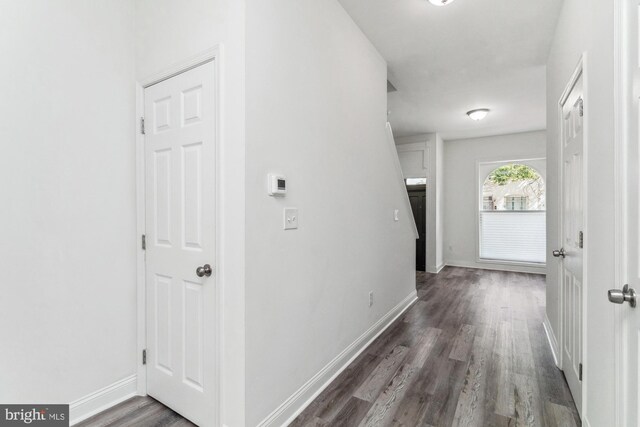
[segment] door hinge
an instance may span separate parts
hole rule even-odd
[[[146,365],[147,361],[147,351],[145,348],[142,352],[142,364],[145,365]]]
[[[145,119],[146,118],[142,117],[140,119],[140,133],[144,135],[146,133],[145,130]]]
[[[582,117],[584,116],[584,102],[582,98],[579,101],[579,116]]]
[[[579,234],[579,248],[583,248],[584,240],[584,236],[583,231],[580,231]]]
[[[142,250],[146,250],[146,235],[144,234],[142,234],[141,239],[141,246]]]
[[[579,365],[579,381],[582,381],[583,377],[583,365],[581,362]]]

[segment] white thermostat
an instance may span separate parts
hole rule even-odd
[[[286,182],[286,177],[281,175],[269,174],[268,177],[268,194],[272,196],[283,196],[287,193]]]

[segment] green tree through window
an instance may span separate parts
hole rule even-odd
[[[488,180],[494,184],[502,186],[511,182],[526,181],[535,181],[541,178],[540,176],[535,170],[528,166],[517,164],[508,164],[500,167],[496,169],[489,175]]]
[[[480,208],[485,211],[492,210],[508,210],[512,211],[545,210],[545,188],[543,178],[537,170],[530,166],[517,163],[501,164],[491,171],[485,179],[482,190]]]

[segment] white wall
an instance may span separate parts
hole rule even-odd
[[[408,216],[400,214],[401,222],[393,222],[393,210],[405,207],[404,195],[398,189],[395,167],[386,142],[386,64],[336,0],[249,0],[247,4],[247,140],[247,259],[246,317],[247,325],[247,425],[256,425],[288,398],[391,309],[415,291],[415,238]],[[273,198],[266,194],[266,178],[269,171],[286,174],[290,190],[285,198]],[[300,229],[283,232],[283,209],[286,205],[299,208]],[[368,307],[368,291],[374,291],[374,306]]]
[[[421,140],[415,141],[415,137],[408,140],[412,142],[398,142],[396,147],[404,178],[427,178],[428,165],[427,152],[428,136],[424,136]],[[395,139],[398,141],[407,140],[406,138],[402,139]]]
[[[436,134],[422,134],[414,136],[395,138],[396,147],[403,173],[405,178],[413,178],[428,177],[429,164],[430,158],[429,152],[430,146],[430,141],[435,141]]]
[[[546,269],[539,267],[529,267],[477,262],[476,253],[478,238],[476,224],[478,212],[479,189],[478,184],[478,162],[486,162],[542,158],[546,157],[546,133],[542,131],[469,139],[446,141],[444,145],[443,171],[444,175],[444,264],[478,268],[491,268],[544,273]]]
[[[443,254],[444,229],[443,224],[444,205],[442,201],[442,194],[444,182],[443,175],[443,141],[439,134],[433,133],[400,138],[396,139],[397,149],[403,173],[406,178],[427,177],[426,191],[427,195],[426,224],[426,264],[426,271],[433,273],[439,272],[444,265]]]
[[[221,304],[223,311],[223,358],[221,367],[222,379],[222,423],[231,426],[244,426],[244,217],[244,16],[244,1],[234,0],[193,0],[186,2],[171,0],[136,0],[136,78],[140,81],[146,79],[202,52],[216,46],[221,49],[221,127],[220,154],[223,167],[220,184],[221,190],[219,212],[221,225],[218,231],[221,241],[220,253],[221,264],[217,266],[216,285],[222,287],[223,300]]]
[[[0,353],[0,401],[7,403],[44,402],[68,403],[136,373],[136,253],[137,243],[135,214],[135,122],[133,26],[133,3],[128,0],[91,1],[63,0],[52,2],[34,0],[2,1],[0,50],[4,59],[0,73],[1,113],[0,136],[4,150],[0,162],[2,210],[0,255],[2,294],[0,301],[0,333],[3,343]]]
[[[614,379],[610,370],[596,368],[600,366],[614,366],[613,325],[614,306],[607,301],[605,290],[623,285],[614,281],[615,266],[614,261],[614,130],[613,70],[614,58],[613,31],[615,2],[595,0],[565,0],[549,56],[547,72],[548,180],[547,217],[548,231],[547,238],[548,252],[560,246],[558,226],[559,204],[559,146],[558,102],[583,52],[587,53],[585,101],[586,166],[588,173],[587,191],[585,195],[586,226],[585,233],[586,315],[585,381],[588,387],[586,397],[582,396],[586,406],[583,416],[591,426],[610,425],[613,418]],[[547,315],[556,337],[560,337],[559,298],[559,277],[557,265],[549,262],[547,276]]]
[[[5,35],[0,44],[6,63],[2,70],[3,116],[0,138],[6,145],[0,164],[5,184],[1,190],[8,207],[3,215],[0,280],[8,286],[0,303],[0,333],[10,344],[0,354],[0,402],[72,402],[129,377],[134,379],[126,390],[135,390],[135,374],[140,361],[136,340],[136,255],[139,251],[139,231],[136,227],[136,115],[136,79],[140,81],[218,44],[222,51],[223,141],[220,154],[226,166],[222,172],[222,263],[218,268],[218,285],[224,286],[225,319],[223,421],[229,425],[244,425],[244,55],[244,2],[236,1],[109,0],[101,1],[61,0],[57,2],[5,1],[0,21]]]

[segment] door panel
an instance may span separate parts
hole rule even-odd
[[[621,259],[615,261],[621,267],[616,282],[611,288],[621,289],[626,283],[637,292],[640,291],[640,107],[640,7],[637,1],[618,2],[621,9],[622,19],[619,26],[620,40],[624,42],[621,58],[625,60],[622,68],[620,97],[626,107],[617,112],[622,117],[617,117],[624,125],[624,137],[621,148],[623,153],[617,165],[622,183],[620,197],[616,204],[617,214],[621,214],[621,228],[617,243]],[[619,416],[616,425],[628,427],[640,425],[640,300],[634,309],[628,302],[615,306],[616,346],[612,353],[618,353],[616,360],[616,411]]]
[[[583,79],[580,75],[562,106],[562,157],[563,161],[562,174],[563,195],[562,212],[562,241],[565,257],[561,262],[562,273],[563,343],[562,367],[579,412],[582,408],[582,384],[580,376],[580,366],[582,362],[582,343],[583,257],[583,250],[580,237],[583,230],[583,152],[584,148],[583,133]]]
[[[147,306],[147,390],[150,395],[198,425],[213,425],[215,418],[216,389],[217,385],[215,351],[216,310],[215,275],[200,277],[196,274],[196,268],[205,264],[215,265],[215,111],[214,64],[208,63],[145,89],[145,112],[147,132],[145,136],[146,212],[147,245],[146,254]]]

